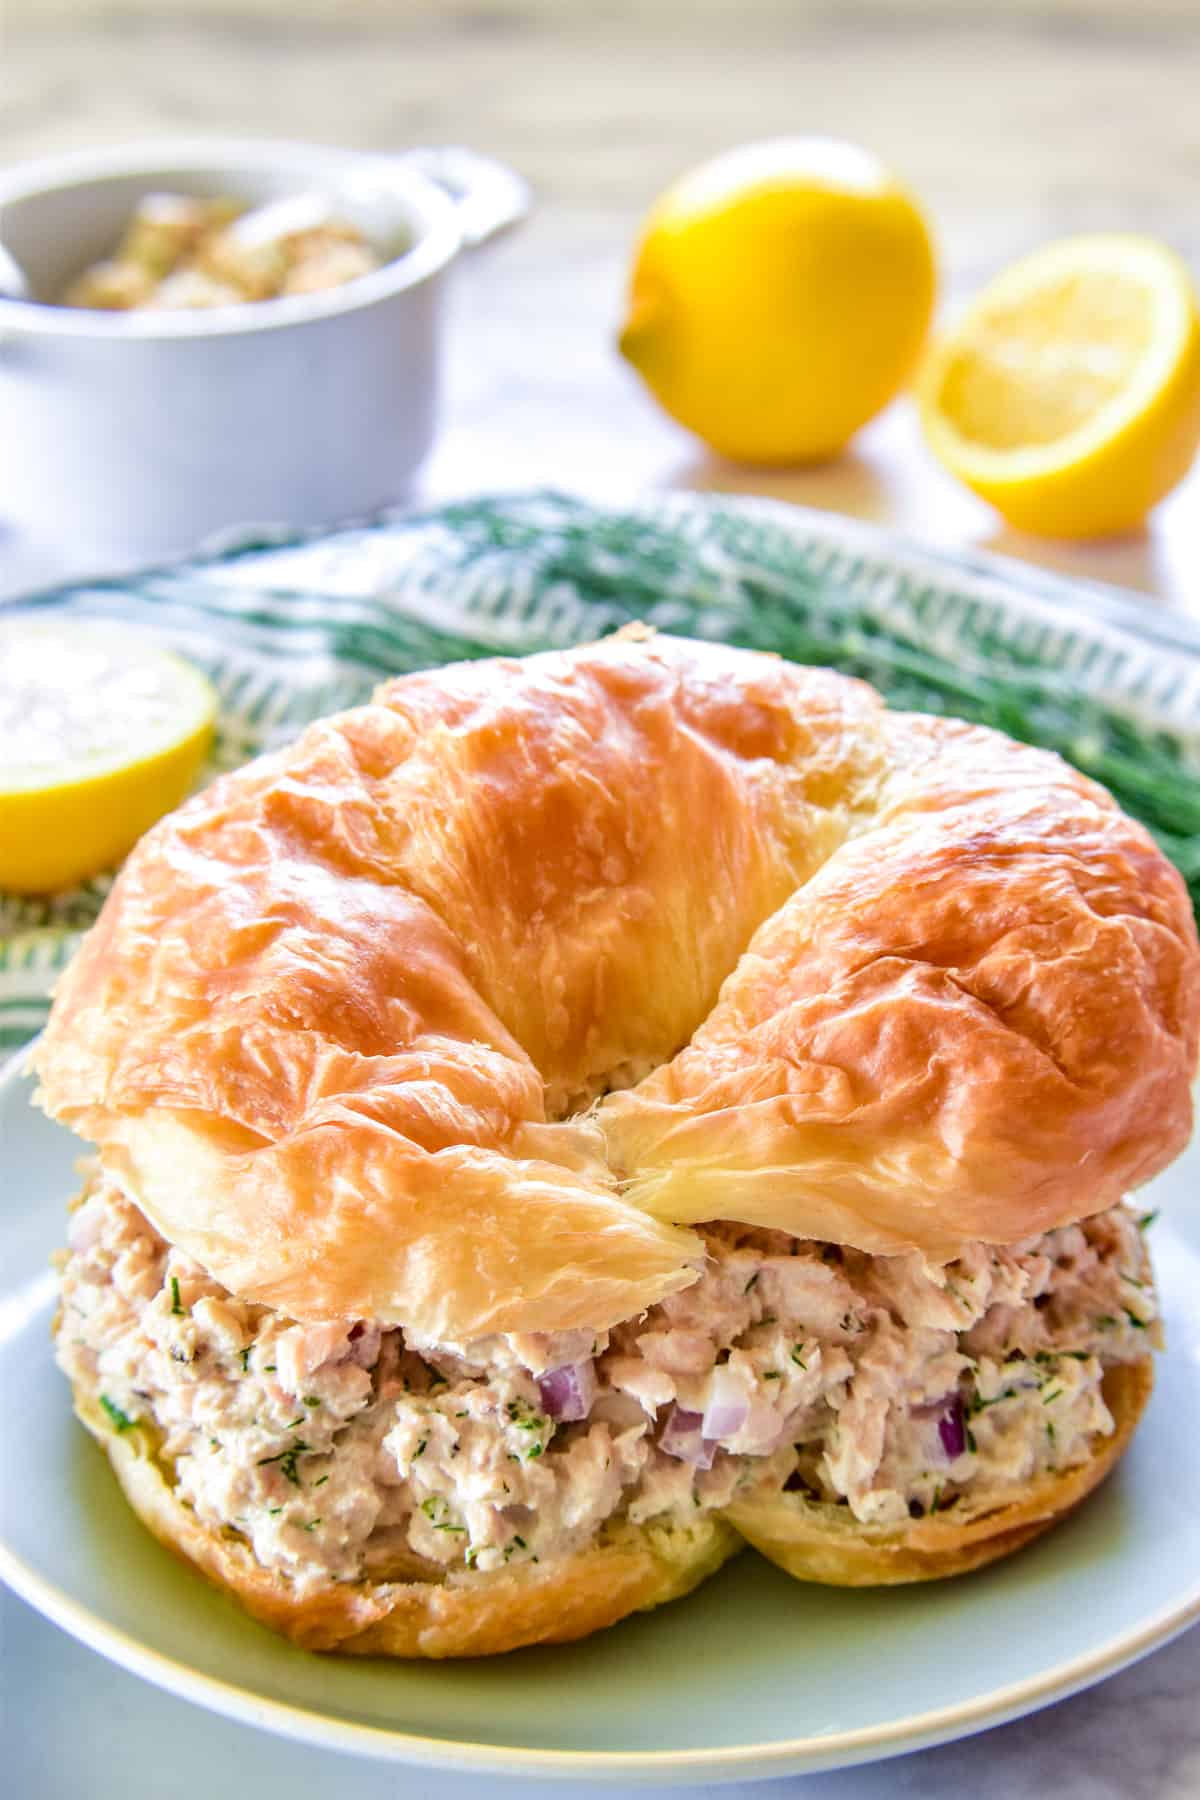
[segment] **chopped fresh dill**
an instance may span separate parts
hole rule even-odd
[[[314,1488],[318,1488],[326,1483],[330,1478],[328,1472],[322,1476],[313,1484]]]
[[[134,1421],[129,1417],[107,1396],[102,1394],[100,1398],[101,1407],[119,1434],[133,1427]]]
[[[976,1392],[972,1397],[968,1406],[968,1415],[973,1416],[990,1407],[1017,1396],[1019,1390],[1014,1387],[1008,1387],[999,1394],[989,1399],[984,1399]]]
[[[315,1408],[321,1406],[321,1401],[319,1397],[314,1395],[304,1397],[303,1403],[306,1407]]]
[[[466,1533],[466,1528],[453,1522],[448,1503],[443,1495],[430,1495],[422,1502],[420,1509],[436,1530],[457,1533]]]
[[[794,1345],[790,1353],[790,1360],[803,1371],[807,1372],[807,1363],[804,1361],[799,1353],[803,1346],[802,1342]]]
[[[1060,1385],[1048,1393],[1043,1393],[1042,1400],[1044,1405],[1048,1405],[1063,1395],[1064,1390]]]
[[[284,1451],[258,1460],[258,1466],[279,1465],[281,1472],[291,1485],[299,1487],[301,1483],[297,1468],[297,1458],[311,1448],[301,1439],[296,1439],[291,1447]]]
[[[242,1368],[243,1373],[248,1372],[249,1366],[249,1358],[252,1345],[246,1345],[240,1353]]]
[[[184,1316],[184,1309],[181,1303],[178,1278],[173,1275],[170,1279],[172,1298],[171,1314],[175,1316]]]
[[[1160,1209],[1156,1208],[1140,1216],[1138,1220],[1138,1229],[1144,1232],[1149,1229],[1156,1221],[1160,1215]]]
[[[428,1442],[428,1438],[422,1438],[419,1442],[417,1448],[413,1454],[413,1460],[417,1459],[425,1452]]]
[[[546,1426],[548,1421],[544,1416],[527,1408],[527,1402],[518,1399],[507,1402],[505,1410],[510,1423],[520,1430],[540,1434]],[[524,1454],[524,1460],[531,1460],[541,1456],[545,1447],[542,1441],[528,1444]],[[519,1456],[512,1460],[522,1460]]]
[[[781,1379],[781,1372],[776,1370],[765,1371],[762,1378],[766,1381],[773,1381]]]
[[[746,1284],[744,1289],[744,1293],[749,1293],[755,1286],[759,1279],[761,1271],[756,1271],[750,1278]]]
[[[1147,1327],[1146,1322],[1137,1317],[1129,1308],[1123,1309],[1130,1324],[1137,1330],[1145,1330]]]

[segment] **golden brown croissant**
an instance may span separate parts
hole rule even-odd
[[[251,1373],[266,1325],[319,1335],[356,1321],[445,1379],[528,1409],[562,1368],[588,1392],[546,1412],[546,1463],[499,1512],[538,1519],[582,1502],[576,1445],[640,1432],[609,1511],[546,1539],[546,1556],[492,1555],[528,1533],[475,1521],[453,1488],[431,1490],[399,1425],[390,1450],[416,1525],[387,1524],[416,1582],[365,1577],[307,1589],[298,1550],[236,1523],[207,1490],[180,1510],[181,1426],[111,1398],[102,1335],[68,1364],[85,1422],[104,1434],[138,1511],[258,1612],[312,1643],[451,1655],[576,1634],[692,1586],[740,1541],[727,1522],[794,1570],[823,1579],[915,1579],[999,1555],[1073,1503],[1122,1446],[1147,1394],[1153,1289],[1119,1202],[1185,1144],[1200,1025],[1200,953],[1184,884],[1147,835],[1099,788],[1050,755],[953,721],[890,713],[864,684],[755,653],[633,632],[574,652],[442,669],[389,682],[370,704],[312,727],[292,746],[218,782],[142,840],[64,980],[36,1058],[44,1107],[97,1144],[104,1173],[83,1211],[117,1233],[108,1270],[77,1273],[90,1308],[141,1229],[146,1292],[111,1331],[180,1333],[167,1282],[196,1277],[199,1309],[235,1308]],[[1071,1358],[1063,1437],[1020,1458],[991,1442],[1037,1371]],[[360,1417],[319,1396],[329,1442],[262,1458],[286,1519],[305,1483]],[[419,1376],[408,1379],[446,1452],[487,1462],[508,1422],[496,1400],[486,1454]],[[852,1400],[879,1441],[873,1487],[835,1436]],[[186,1367],[237,1377],[216,1327],[201,1326]],[[1123,1278],[1148,1298],[1126,1315],[1087,1306]],[[263,1363],[264,1446],[303,1394],[275,1402]],[[804,1542],[832,1533],[818,1553],[779,1547],[784,1516]],[[684,1530],[674,1466],[688,1472],[694,1515]],[[993,1363],[1025,1386],[991,1396]],[[742,1311],[726,1288],[750,1263]]]

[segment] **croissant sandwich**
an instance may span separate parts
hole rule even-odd
[[[1125,1198],[1185,1145],[1200,1026],[1200,950],[1184,884],[1142,828],[1057,757],[951,720],[890,712],[865,684],[761,654],[633,631],[578,650],[409,675],[202,793],[141,840],[60,988],[36,1057],[41,1105],[97,1147],[62,1257],[58,1353],[85,1422],[148,1528],[269,1624],[311,1649],[443,1658],[571,1639],[686,1592],[747,1542],[801,1579],[861,1586],[955,1574],[1009,1552],[1063,1516],[1113,1466],[1146,1403],[1159,1324],[1144,1232]]]

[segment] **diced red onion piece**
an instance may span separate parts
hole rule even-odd
[[[741,1430],[749,1415],[750,1405],[744,1384],[735,1372],[726,1365],[719,1365],[714,1369],[709,1381],[707,1402],[703,1416],[703,1438],[710,1440],[721,1440],[734,1436]]]
[[[710,1403],[703,1415],[703,1435],[707,1438],[718,1441],[733,1437],[743,1428],[749,1415],[749,1403],[742,1400],[737,1402],[721,1403]]]
[[[943,1451],[948,1461],[953,1461],[964,1453],[966,1446],[965,1414],[961,1398],[954,1396],[938,1420],[938,1434]]]
[[[952,1392],[912,1408],[913,1418],[936,1423],[940,1448],[947,1461],[952,1461],[965,1452],[967,1440],[966,1421],[964,1403],[958,1394]]]
[[[538,1377],[538,1386],[542,1401],[549,1415],[560,1422],[578,1421],[587,1418],[595,1397],[597,1385],[593,1360],[589,1359],[552,1370]]]
[[[702,1430],[702,1415],[674,1405],[659,1439],[659,1446],[664,1453],[701,1469],[711,1469],[716,1445],[705,1440]]]

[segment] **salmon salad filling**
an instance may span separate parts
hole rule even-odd
[[[1007,1248],[974,1243],[944,1266],[914,1253],[884,1257],[731,1224],[702,1228],[709,1258],[694,1285],[608,1332],[513,1335],[464,1344],[426,1342],[413,1332],[352,1320],[304,1325],[234,1297],[163,1239],[117,1188],[95,1175],[75,1208],[60,1265],[59,1364],[118,1434],[145,1426],[179,1500],[207,1525],[243,1538],[259,1562],[305,1591],[331,1580],[439,1578],[459,1568],[488,1571],[581,1549],[612,1522],[692,1521],[754,1491],[785,1491],[846,1508],[857,1520],[885,1528],[968,1503],[973,1508],[1042,1473],[1080,1465],[1114,1425],[1100,1389],[1105,1371],[1161,1343],[1143,1216],[1125,1205]]]

